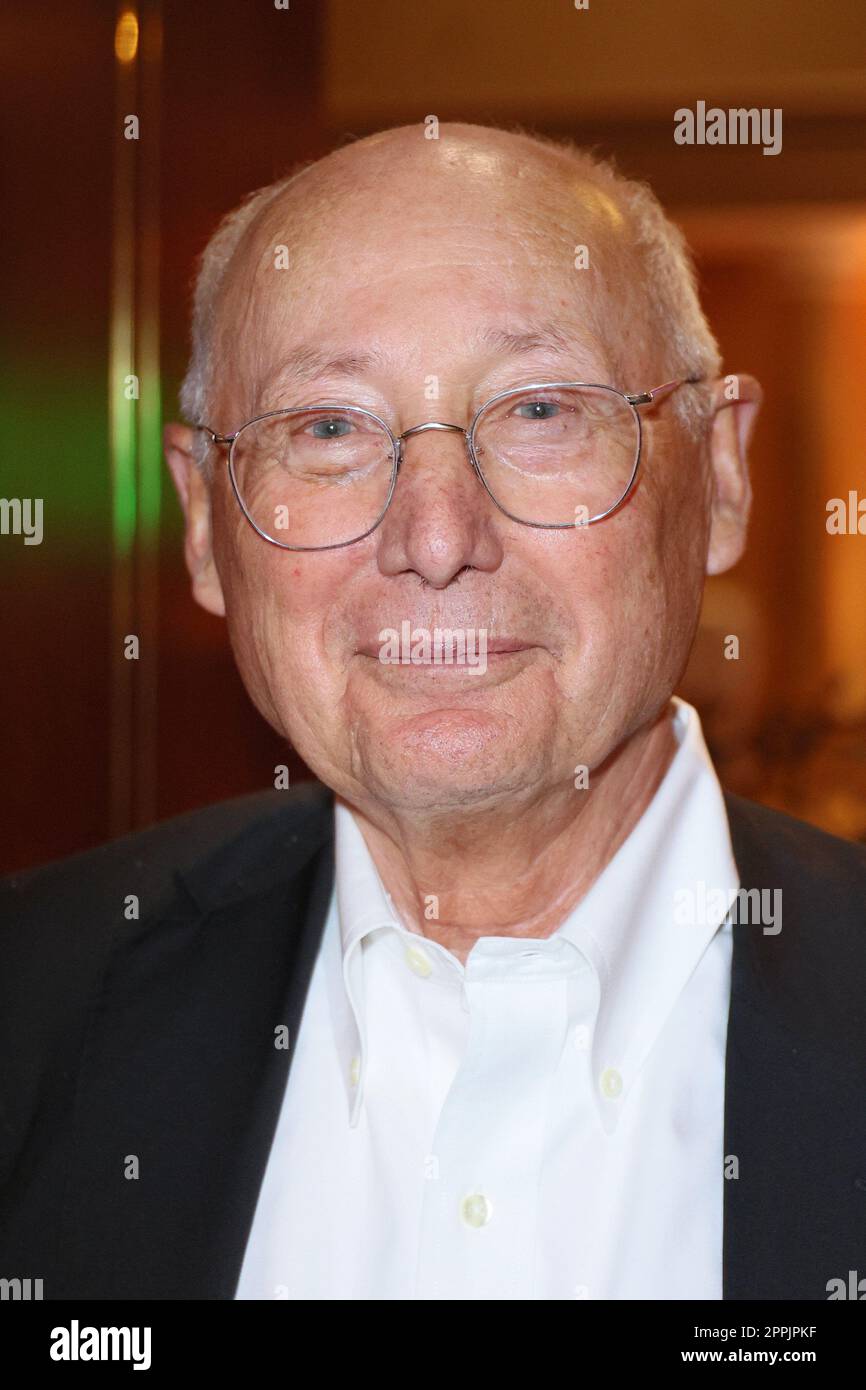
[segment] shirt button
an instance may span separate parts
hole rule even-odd
[[[405,959],[408,966],[418,977],[427,978],[432,972],[432,966],[427,955],[421,948],[411,945],[406,948]]]
[[[473,1228],[481,1228],[490,1221],[492,1214],[492,1206],[488,1198],[482,1194],[474,1193],[465,1197],[461,1204],[461,1216],[465,1224]]]
[[[356,1055],[351,1062],[349,1074],[351,1085],[355,1086],[358,1084],[360,1076],[360,1058]]]
[[[609,1099],[616,1099],[620,1096],[623,1086],[622,1078],[619,1072],[613,1067],[608,1067],[601,1073],[600,1084],[601,1090],[604,1096]]]

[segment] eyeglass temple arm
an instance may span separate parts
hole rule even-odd
[[[236,434],[227,436],[219,435],[206,425],[200,423],[191,427],[196,430],[200,430],[208,434],[210,437],[212,444],[230,444],[234,441]]]
[[[625,393],[627,401],[633,405],[653,403],[659,397],[670,392],[675,388],[683,384],[696,384],[706,379],[702,376],[693,376],[691,377],[672,380],[648,391],[634,394]]]

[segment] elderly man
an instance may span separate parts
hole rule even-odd
[[[5,949],[13,1062],[4,1117],[3,1272],[42,1275],[46,1297],[270,1299],[824,1299],[866,1259],[866,1115],[864,1111],[864,850],[721,791],[693,708],[672,696],[696,631],[704,576],[728,570],[743,550],[750,500],[746,452],[761,393],[750,376],[723,377],[683,243],[649,191],[573,147],[478,126],[394,129],[354,143],[253,196],[223,222],[202,258],[183,404],[189,423],[166,428],[166,454],[186,517],[186,557],[196,601],[224,618],[249,696],[320,781],[211,808],[7,884]]]

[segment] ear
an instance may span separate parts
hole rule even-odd
[[[712,497],[706,568],[707,575],[720,574],[731,568],[740,558],[744,550],[752,498],[748,464],[748,448],[762,398],[762,388],[753,377],[743,374],[719,378],[713,384],[714,411],[709,442],[712,477]]]
[[[218,616],[225,616],[225,606],[222,588],[213,555],[210,494],[209,485],[196,462],[193,452],[195,432],[187,426],[177,423],[168,423],[163,432],[164,455],[173,479],[185,519],[185,560],[192,582],[193,596],[204,609]]]

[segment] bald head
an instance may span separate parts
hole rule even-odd
[[[540,280],[556,286],[555,303],[596,341],[612,383],[629,390],[645,375],[712,375],[718,368],[718,350],[697,303],[691,264],[681,238],[647,188],[624,179],[610,166],[571,144],[482,126],[458,123],[441,125],[435,140],[422,125],[394,128],[351,143],[253,195],[223,222],[204,254],[196,292],[192,359],[181,397],[187,416],[210,423],[221,406],[231,413],[221,426],[233,428],[256,407],[264,376],[279,370],[279,362],[268,362],[267,342],[275,335],[284,343],[298,295],[315,300],[319,287],[354,268],[385,285],[396,247],[432,267],[450,258],[456,279],[467,273],[480,286],[518,258],[530,265]],[[700,398],[690,392],[674,405],[692,431],[701,419]]]

